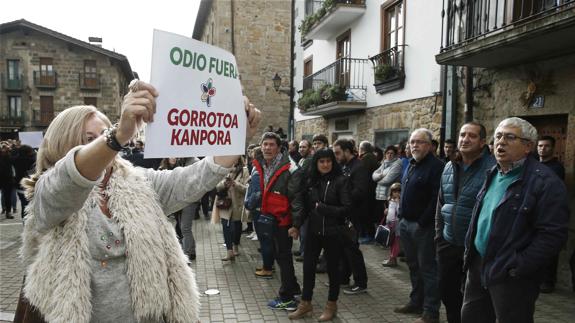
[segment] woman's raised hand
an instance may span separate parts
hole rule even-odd
[[[136,134],[143,122],[153,122],[156,109],[156,98],[158,94],[157,90],[152,85],[139,80],[133,80],[129,86],[130,90],[124,97],[119,125],[117,130],[116,139],[123,145],[129,142]]]

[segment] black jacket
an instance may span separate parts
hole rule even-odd
[[[544,162],[540,162],[544,165],[551,169],[561,180],[565,180],[565,170],[564,166],[560,163],[558,159],[556,157]]]
[[[402,187],[400,209],[400,217],[410,221],[417,222],[422,227],[434,226],[436,206],[438,198],[438,194],[442,172],[445,164],[430,152],[420,161],[418,162],[411,158],[408,169],[402,180]]]
[[[485,255],[482,260],[481,276],[482,286],[489,286],[510,279],[522,279],[539,280],[543,278],[543,271],[545,266],[553,257],[557,255],[567,239],[569,215],[567,190],[564,184],[549,168],[544,166],[533,157],[528,157],[525,162],[519,178],[509,185],[501,201],[493,212],[491,229]],[[477,224],[484,197],[498,169],[495,165],[490,171],[482,188],[478,194],[466,240],[466,248],[463,267],[468,268],[474,257],[479,256],[474,244],[477,228]]]
[[[369,195],[369,187],[373,182],[371,178],[371,173],[369,173],[366,167],[362,164],[360,160],[355,157],[342,167],[344,175],[348,176],[349,184],[349,190],[351,197],[353,208],[351,212],[351,216],[352,220],[368,216],[370,216],[369,211],[369,204],[368,206],[369,199],[374,199],[374,195]]]
[[[310,184],[307,188],[306,201],[306,213],[309,219],[309,224],[308,231],[318,235],[328,235],[337,234],[337,227],[344,225],[346,218],[348,218],[351,207],[351,200],[349,192],[347,179],[344,175],[330,176],[329,175],[321,178],[318,182]]]

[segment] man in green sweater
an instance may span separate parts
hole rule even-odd
[[[468,271],[462,310],[462,322],[471,323],[497,322],[501,323],[516,322],[533,323],[533,316],[545,267],[559,252],[566,240],[569,215],[567,194],[565,185],[550,169],[542,164],[530,154],[537,140],[537,130],[525,120],[513,117],[503,120],[495,130],[494,139],[495,158],[498,164],[490,170],[482,189],[478,194],[466,240],[464,269]]]

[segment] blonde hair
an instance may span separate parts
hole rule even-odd
[[[401,184],[397,182],[390,186],[389,193],[389,199],[393,198],[392,197],[393,192],[397,192],[396,191],[401,193]]]
[[[50,124],[45,134],[37,154],[35,172],[30,178],[24,178],[21,185],[25,188],[27,197],[32,198],[35,185],[38,179],[44,172],[52,167],[61,159],[73,148],[79,145],[84,145],[88,143],[86,133],[86,122],[95,115],[104,122],[108,128],[112,125],[107,117],[93,106],[84,105],[71,107],[63,111],[56,116]],[[124,165],[126,164],[118,161],[119,155],[113,163]]]

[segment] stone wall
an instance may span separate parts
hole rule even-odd
[[[282,79],[282,87],[288,87],[290,78],[291,6],[289,1],[233,0],[214,0],[209,14],[206,20],[201,40],[235,53],[244,94],[263,112],[263,119],[260,124],[260,130],[251,141],[256,143],[264,128],[271,124],[276,130],[280,126],[287,134],[290,107],[289,96],[274,90],[272,79],[277,72]],[[233,24],[232,28],[232,4],[233,8]],[[232,47],[232,36],[234,46]]]
[[[408,129],[411,131],[420,128],[429,128],[434,134],[434,138],[439,138],[441,122],[442,101],[440,97],[433,96],[424,98],[395,103],[368,109],[364,118],[360,118],[359,135],[358,141],[366,140],[373,141],[376,131],[395,129]]]
[[[439,134],[441,123],[441,108],[442,102],[441,97],[434,96],[401,102],[370,108],[357,116],[357,130],[353,136],[357,143],[364,140],[373,142],[375,138],[375,132],[384,130],[401,129],[407,129],[410,131],[419,128],[428,128],[434,133],[434,137],[439,138]],[[299,140],[305,135],[323,133],[332,139],[332,135],[329,131],[329,118],[316,118],[296,122],[296,134],[295,138]]]
[[[4,74],[6,70],[6,59],[20,59],[20,72],[24,78],[24,90],[11,92],[2,91],[0,97],[0,114],[5,115],[8,109],[7,100],[8,95],[22,96],[22,110],[26,116],[25,126],[22,130],[42,130],[44,126],[38,127],[32,121],[33,111],[40,112],[40,96],[53,96],[54,115],[71,106],[84,104],[84,97],[97,97],[97,105],[113,122],[119,118],[122,98],[127,88],[127,80],[119,65],[107,56],[37,32],[30,31],[25,35],[20,31],[2,35],[0,58],[0,69]],[[41,57],[48,57],[53,59],[53,68],[57,75],[57,85],[55,89],[39,89],[34,84],[34,71],[39,71],[39,62]],[[80,73],[84,73],[84,60],[95,60],[100,80],[100,90],[81,90],[80,85]]]
[[[573,85],[575,81],[575,55],[502,69],[479,70],[474,72],[476,81],[481,76],[481,88],[474,91],[474,118],[485,125],[488,132],[489,139],[491,139],[494,131],[499,122],[508,117],[513,116],[529,118],[536,117],[544,119],[552,116],[561,115],[567,119],[567,135],[565,148],[564,165],[566,169],[566,180],[568,187],[572,187],[575,182],[574,174],[575,164],[575,145],[569,144],[575,141],[575,93]],[[541,94],[545,96],[544,108],[525,107],[520,97],[525,95],[528,91],[528,85],[531,80],[536,86],[535,94]],[[462,102],[466,101],[463,93],[465,89],[461,85],[458,109],[458,126],[462,125],[464,118],[464,108]]]
[[[318,134],[327,134],[328,130],[328,124],[326,118],[315,118],[296,122],[295,127],[295,134],[294,138],[299,141],[305,137],[312,136]]]

